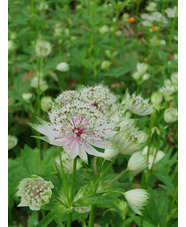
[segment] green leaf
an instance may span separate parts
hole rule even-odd
[[[32,212],[32,214],[28,217],[27,226],[28,227],[36,227],[39,222],[38,219],[38,212]]]
[[[104,72],[104,76],[109,77],[120,77],[126,74],[131,71],[131,68],[128,66],[124,66],[126,67],[119,67],[109,70],[109,72],[105,73]]]
[[[39,172],[38,173],[40,162],[41,162],[40,157],[40,152],[37,148],[33,149],[29,147],[26,145],[25,145],[23,150],[21,151],[21,155],[22,163],[23,167],[27,170],[30,175],[34,174],[38,174]]]

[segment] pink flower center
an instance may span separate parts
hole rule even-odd
[[[86,133],[85,132],[85,129],[84,128],[82,129],[79,127],[76,128],[76,126],[73,130],[73,132],[76,136],[76,137],[80,138],[82,134]]]

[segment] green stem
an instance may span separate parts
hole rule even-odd
[[[75,182],[76,168],[77,158],[75,158],[73,163],[73,167],[72,180],[71,188],[70,197],[70,203],[72,203],[73,199],[74,184]],[[68,217],[67,226],[68,227],[70,227],[71,226],[72,212],[71,212]]]
[[[69,199],[69,195],[67,191],[67,185],[65,175],[63,166],[62,161],[60,148],[60,146],[58,150],[59,152],[59,156],[60,162],[61,172],[63,180],[63,182],[65,193],[67,197],[68,201]]]
[[[117,156],[110,162],[110,163],[106,168],[101,176],[100,175],[96,181],[84,196],[88,195],[92,190],[93,189],[97,186],[101,179],[107,174],[115,160],[116,160]]]
[[[88,227],[93,227],[94,223],[95,209],[95,205],[92,205],[91,208],[91,210],[89,218],[89,223]]]
[[[124,173],[129,169],[126,169],[124,170],[116,177],[111,181],[107,187],[108,188],[116,181],[124,175]]]

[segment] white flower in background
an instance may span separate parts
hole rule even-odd
[[[156,152],[156,149],[154,147],[150,147],[149,152],[148,167],[148,169],[151,169],[153,164],[154,164],[161,160],[165,155],[165,153],[164,152],[160,150]],[[146,155],[147,158],[148,150],[148,146],[146,146],[143,150],[142,154]]]
[[[111,62],[106,60],[102,62],[101,65],[101,69],[106,69],[110,66]]]
[[[78,98],[79,100],[92,106],[95,107],[102,112],[105,112],[107,108],[111,105],[116,101],[116,97],[115,96],[110,90],[108,87],[100,84],[93,87],[86,87],[79,91],[80,94]]]
[[[163,99],[163,94],[160,92],[153,92],[151,96],[151,102],[152,102],[154,107],[157,109],[161,108],[160,107],[160,105]]]
[[[36,55],[39,57],[44,57],[48,56],[51,52],[51,45],[50,43],[46,41],[38,40],[36,43],[35,49],[36,51]]]
[[[150,15],[145,13],[144,13],[140,15],[142,19],[146,20],[150,20]]]
[[[63,72],[69,71],[69,64],[65,62],[60,62],[62,63],[59,63],[56,67],[57,70]]]
[[[48,5],[45,1],[41,1],[37,7],[37,8],[39,11],[46,10],[47,10],[49,6]]]
[[[173,38],[175,41],[178,41],[178,36],[176,35],[174,35]]]
[[[155,11],[157,6],[157,3],[151,2],[150,2],[146,8],[147,11]]]
[[[54,29],[54,36],[59,37],[62,35],[63,29],[61,23],[56,23]]]
[[[124,22],[128,22],[129,14],[128,13],[124,13],[122,17],[122,19]]]
[[[176,15],[177,7],[176,6],[173,8],[167,8],[165,11],[167,15],[167,17],[172,18],[174,18]]]
[[[171,81],[173,85],[174,87],[175,85],[175,89],[178,90],[177,86],[178,88],[178,73],[176,72],[174,73],[172,73],[171,76]]]
[[[122,31],[121,30],[117,30],[115,33],[116,36],[118,37],[122,36]]]
[[[70,34],[70,30],[67,28],[66,27],[64,31],[66,36],[69,36]]]
[[[150,16],[149,18],[151,21],[160,22],[161,22],[162,18],[162,14],[160,12],[156,11],[157,12],[153,12]]]
[[[143,170],[148,166],[147,157],[140,152],[135,152],[130,158],[129,160],[127,169],[133,171],[141,171]]]
[[[65,174],[66,173],[72,174],[73,170],[73,161],[68,154],[63,152],[62,154],[61,152],[61,157],[64,170]],[[76,170],[80,169],[82,166],[82,164],[80,160],[78,158],[76,166]],[[58,155],[55,159],[55,163],[56,162],[59,167],[60,165],[60,159]]]
[[[24,93],[23,92],[22,97],[25,101],[29,102],[29,101],[32,97],[32,93]]]
[[[52,106],[53,102],[52,97],[48,96],[44,96],[46,97],[42,97],[41,100],[41,109],[46,112],[50,110]]]
[[[165,122],[169,123],[173,123],[173,122],[177,121],[178,117],[178,110],[176,108],[170,107],[171,108],[167,108],[164,113],[164,118]]]
[[[121,129],[123,130],[116,133],[116,134],[109,139],[111,141],[112,145],[112,149],[115,149],[117,153],[118,152],[124,154],[131,154],[138,150],[143,146],[146,141],[148,137],[148,136],[145,132],[141,131],[139,131],[131,125],[126,125],[125,128]]]
[[[105,34],[109,32],[109,29],[107,25],[105,25],[99,28],[99,32],[104,35]]]
[[[153,108],[151,106],[148,102],[148,100],[144,100],[141,96],[141,95],[136,96],[135,94],[130,95],[127,90],[127,93],[126,91],[125,96],[123,100],[122,101],[123,104],[125,104],[126,109],[130,110],[131,112],[140,116],[144,116],[152,113],[153,112]]]
[[[104,156],[104,158],[108,160],[112,160],[112,158],[113,158],[120,153],[119,152],[117,149],[110,148],[106,148],[108,149],[105,149]]]
[[[147,70],[148,66],[146,63],[139,63],[138,61],[137,66],[137,70],[140,74],[144,74]]]
[[[178,60],[178,54],[174,54],[173,57],[174,60]]]
[[[85,207],[87,206],[84,206],[80,207],[74,207],[74,210],[79,213],[85,213],[90,212],[91,208],[91,206]]]
[[[8,135],[8,150],[12,149],[16,146],[18,141],[17,137],[16,137],[12,135]]]
[[[148,66],[146,63],[139,63],[138,61],[136,68],[137,66],[137,71],[131,76],[138,82],[136,83],[140,84],[146,80],[149,79],[150,75],[151,74],[146,73]]]
[[[49,182],[46,181],[42,178],[38,176],[34,175],[32,175],[31,178],[25,178],[19,183],[18,188],[16,195],[21,197],[21,201],[18,207],[22,207],[29,206],[30,209],[33,210],[40,210],[41,206],[47,204],[49,201],[52,195],[52,190],[50,189],[54,188],[53,184],[49,180]]]
[[[166,43],[166,41],[164,40],[160,40],[155,36],[150,39],[150,44],[154,45],[152,46],[158,46],[167,44]]]
[[[46,91],[48,88],[48,86],[45,80],[42,79],[38,79],[38,77],[34,77],[33,79],[32,77],[31,83],[31,87],[32,87],[37,89],[38,87],[39,86],[42,92]]]
[[[54,100],[60,105],[64,105],[70,102],[75,99],[77,99],[78,95],[78,92],[73,90],[68,90],[63,92]]]
[[[13,40],[8,40],[8,51],[14,51],[16,49],[16,45]]]
[[[143,212],[144,207],[147,203],[149,196],[149,195],[146,190],[142,189],[133,189],[129,191],[128,191],[124,193],[123,193],[126,199],[129,204],[129,205],[134,212],[140,215],[142,215],[142,210]]]
[[[143,22],[142,20],[142,25],[146,27],[149,27],[153,25],[151,21],[144,20]]]
[[[78,156],[86,162],[87,162],[87,153],[95,156],[104,157],[103,153],[97,151],[93,146],[104,149],[110,147],[110,142],[106,140],[115,134],[114,128],[114,124],[110,122],[103,113],[102,113],[93,106],[87,104],[78,100],[73,100],[72,103],[69,103],[63,106],[57,106],[53,107],[49,114],[50,123],[38,118],[42,125],[34,124],[30,124],[33,128],[46,136],[43,139],[53,145],[60,146],[64,149],[67,154],[73,159]]]

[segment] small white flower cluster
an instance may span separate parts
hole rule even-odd
[[[147,5],[146,10],[152,12],[150,11],[155,11],[157,6],[157,3],[153,2],[149,2],[148,7]]]
[[[41,1],[37,7],[38,10],[40,11],[47,10],[49,6],[48,5],[45,1],[46,0],[42,0],[44,1]]]
[[[42,92],[46,91],[48,88],[47,82],[41,78],[35,77],[33,79],[32,77],[31,83],[31,87],[35,88],[36,89],[39,87],[41,91]]]
[[[132,76],[137,82],[139,85],[145,81],[145,80],[149,79],[150,75],[150,74],[146,72],[148,67],[149,66],[145,63],[139,63],[138,61],[137,66],[137,70]]]
[[[60,105],[64,105],[71,102],[73,99],[77,99],[78,95],[78,92],[74,90],[67,90],[69,91],[65,91],[62,93],[55,99],[56,103],[58,103]]]
[[[177,7],[176,6],[173,8],[167,8],[165,11],[167,15],[167,17],[172,18],[176,17],[177,15]]]
[[[18,204],[19,207],[30,206],[28,207],[32,210],[40,210],[41,206],[44,205],[49,202],[50,199],[52,194],[52,190],[50,189],[54,188],[53,184],[49,180],[49,182],[46,181],[42,178],[38,176],[34,175],[32,175],[31,178],[25,178],[19,183],[18,190],[16,194],[16,195],[21,197],[21,201],[19,205]]]
[[[150,14],[145,14],[147,13],[141,14],[141,17],[143,26],[147,27],[151,27],[153,25],[157,23],[160,23],[162,20],[162,24],[167,24],[168,22],[167,20],[160,12],[156,11]]]
[[[41,58],[46,57],[51,53],[51,49],[52,49],[51,45],[48,41],[38,40],[36,43],[35,49],[36,53],[36,56],[41,57]]]
[[[173,96],[172,95],[176,92],[178,91],[178,72],[177,74],[176,72],[172,74],[170,78],[170,79],[165,80],[164,83],[164,88],[163,86],[160,90],[159,88],[159,92],[161,92],[163,94],[165,101],[169,102],[169,101],[173,100]]]

